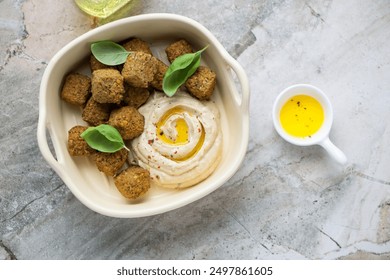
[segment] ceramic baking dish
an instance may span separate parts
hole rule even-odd
[[[39,117],[37,134],[40,151],[45,159],[79,200],[92,210],[107,216],[126,218],[147,216],[161,213],[181,207],[197,200],[209,194],[221,186],[235,174],[243,160],[247,149],[249,129],[249,85],[247,77],[243,69],[237,61],[233,59],[212,34],[207,29],[197,22],[189,18],[172,14],[145,14],[120,20],[101,26],[86,33],[72,41],[64,47],[52,58],[45,71],[41,82],[39,106]],[[223,135],[223,157],[218,167],[210,177],[195,186],[180,190],[165,189],[154,187],[141,199],[130,201],[121,196],[114,184],[112,179],[99,172],[94,163],[87,158],[71,157],[67,149],[67,134],[69,129],[76,125],[87,125],[82,119],[80,109],[65,103],[60,98],[60,92],[64,78],[69,72],[74,71],[86,72],[91,42],[102,40],[120,41],[131,37],[138,37],[151,43],[153,49],[158,50],[166,40],[185,38],[193,45],[194,49],[198,49],[208,45],[207,51],[202,54],[202,63],[214,70],[217,75],[217,85],[213,97],[221,113],[221,123]]]

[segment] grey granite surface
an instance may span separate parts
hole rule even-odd
[[[73,1],[27,0],[2,0],[0,7],[0,259],[390,259],[390,51],[390,2],[386,0],[367,1],[363,0],[329,1],[311,0],[279,0],[175,1],[167,0],[135,1],[129,16],[154,12],[166,12],[184,15],[197,20],[212,32],[232,56],[237,59],[247,72],[251,88],[249,147],[242,166],[230,181],[208,196],[182,208],[155,216],[132,219],[115,219],[97,214],[80,203],[43,159],[37,145],[38,97],[41,78],[49,59],[68,42],[91,29],[91,20],[77,9]],[[309,83],[318,86],[329,96],[334,108],[334,123],[330,137],[345,153],[349,160],[347,166],[338,166],[321,147],[296,147],[282,140],[273,129],[271,114],[273,101],[282,89],[296,83]]]

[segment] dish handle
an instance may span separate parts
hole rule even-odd
[[[225,60],[226,62],[229,66],[235,73],[237,77],[241,87],[241,95],[237,95],[235,99],[237,103],[240,107],[242,112],[244,113],[249,111],[249,106],[250,90],[249,81],[247,76],[244,70],[237,60],[236,60],[228,54],[225,55]]]
[[[37,130],[37,135],[38,145],[41,152],[44,158],[49,164],[57,173],[57,174],[61,174],[62,170],[61,166],[59,162],[54,156],[51,151],[49,147],[47,135],[48,130],[50,135],[50,125],[49,123],[43,115],[40,115],[39,118]],[[53,138],[51,138],[52,140],[53,142]]]

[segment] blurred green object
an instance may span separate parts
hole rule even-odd
[[[94,25],[101,25],[106,23],[126,16],[131,9],[131,5],[133,0],[75,0],[78,7],[84,12],[92,17]]]

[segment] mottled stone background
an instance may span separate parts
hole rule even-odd
[[[72,1],[26,0],[1,0],[0,5],[0,241],[0,259],[338,259],[390,259],[390,109],[390,2],[386,0],[369,1],[361,0],[332,1],[308,0],[277,0],[177,1],[167,0],[135,1],[129,16],[154,12],[167,12],[188,16],[198,21],[212,32],[232,56],[238,60],[246,70],[251,86],[250,125],[250,142],[243,165],[232,179],[209,196],[182,208],[156,216],[133,219],[109,218],[93,212],[80,203],[43,159],[37,146],[36,131],[39,111],[38,99],[41,77],[51,57],[68,42],[91,29],[91,20],[76,8]],[[348,155],[349,163],[344,167],[339,166],[319,147],[295,147],[283,141],[273,129],[271,118],[272,102],[282,89],[294,83],[312,83],[326,92],[334,106],[334,123],[330,138]]]

